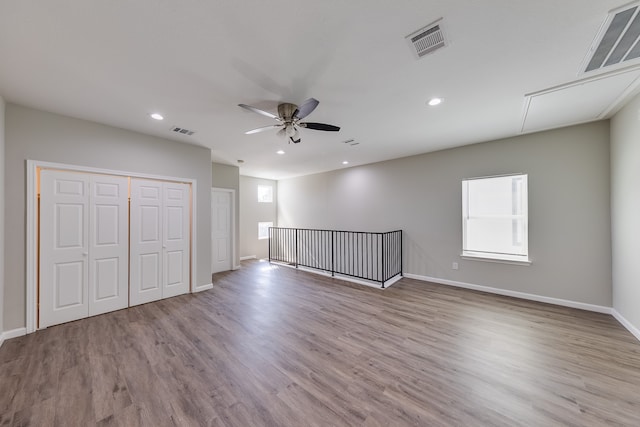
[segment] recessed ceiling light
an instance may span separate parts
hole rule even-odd
[[[444,100],[441,98],[433,98],[428,101],[428,105],[433,106],[439,105]]]
[[[345,165],[349,164],[349,162],[347,161],[343,161],[342,164]]]
[[[164,119],[164,118],[161,114],[157,113],[153,113],[149,115],[151,116],[150,117],[156,120],[160,121]]]
[[[282,150],[278,150],[276,153],[280,155],[282,155],[286,153]]]

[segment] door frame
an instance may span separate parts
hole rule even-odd
[[[236,262],[236,196],[236,189],[212,187],[211,192],[212,198],[214,191],[230,193],[231,197],[231,210],[230,214],[231,218],[231,270],[236,270],[239,268]],[[211,249],[212,254],[211,256],[212,266],[211,270],[213,270],[213,242],[211,242],[212,250]],[[211,241],[211,235],[210,238]]]
[[[196,251],[197,245],[196,218],[197,206],[197,179],[174,177],[100,168],[26,159],[26,166],[26,247],[26,334],[37,331],[37,301],[38,253],[38,217],[37,213],[38,203],[38,169],[42,168],[87,173],[102,174],[140,178],[187,183],[191,185],[190,219],[191,223],[190,268],[190,293],[200,291],[194,284],[194,275],[197,271],[197,255]]]

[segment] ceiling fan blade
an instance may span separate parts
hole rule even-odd
[[[319,101],[313,98],[309,98],[294,112],[293,117],[297,117],[298,119],[302,119],[307,116],[312,112],[313,112],[318,105]]]
[[[253,134],[276,128],[281,126],[283,125],[269,125],[271,126],[267,126],[254,129],[250,130],[245,132],[245,134]]]
[[[336,132],[340,130],[340,127],[332,125],[322,123],[308,122],[304,122],[302,123],[298,123],[299,127],[304,127],[308,129],[327,131],[334,131]]]
[[[273,114],[263,110],[257,109],[259,108],[254,107],[244,104],[238,104],[239,107],[243,108],[248,110],[262,115],[271,118],[275,119],[279,119],[279,117]]]

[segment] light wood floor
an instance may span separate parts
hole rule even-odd
[[[0,351],[0,425],[119,426],[211,425],[216,426],[519,426],[563,426],[640,425],[640,343],[610,316],[486,294],[404,279],[385,291],[355,285],[262,262],[248,262],[238,271],[214,276],[215,289],[198,294],[178,297],[54,327],[5,342]]]

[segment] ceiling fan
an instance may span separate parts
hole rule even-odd
[[[289,137],[290,142],[297,143],[302,142],[299,133],[299,128],[305,128],[315,130],[338,132],[340,127],[323,123],[309,122],[302,122],[302,120],[315,110],[319,103],[319,101],[313,98],[309,98],[300,106],[290,103],[282,103],[278,105],[278,114],[277,116],[269,112],[244,104],[237,104],[241,107],[248,110],[274,119],[280,123],[258,128],[245,132],[245,134],[252,134],[276,128],[281,128],[276,135]]]

